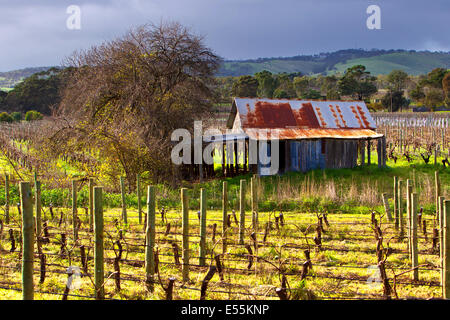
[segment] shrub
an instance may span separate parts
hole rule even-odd
[[[6,112],[2,112],[1,114],[0,112],[0,122],[6,122],[10,123],[13,122],[13,118],[7,113]]]
[[[27,112],[25,116],[25,120],[28,121],[40,120],[43,119],[43,115],[39,112],[34,110],[31,110]]]
[[[23,114],[20,112],[12,112],[10,116],[12,117],[13,121],[18,122],[22,120],[23,118]]]

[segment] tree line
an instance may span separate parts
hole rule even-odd
[[[387,75],[381,75],[375,76],[370,74],[363,65],[356,65],[347,69],[344,74],[321,75],[311,76],[294,73],[273,74],[265,70],[252,75],[248,75],[237,77],[221,77],[217,79],[217,90],[223,103],[228,103],[232,96],[286,99],[351,100],[364,100],[372,110],[384,110],[393,112],[402,110],[412,104],[418,106],[427,106],[433,109],[438,106],[450,106],[450,70],[439,68],[434,69],[427,74],[419,76],[412,76],[401,70],[394,70]]]

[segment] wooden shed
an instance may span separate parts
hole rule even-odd
[[[383,167],[386,163],[386,141],[384,135],[376,132],[376,125],[363,101],[327,101],[271,99],[234,98],[231,110],[227,122],[227,132],[221,135],[209,136],[203,136],[203,143],[213,142],[221,147],[216,148],[222,156],[222,172],[224,176],[232,176],[244,173],[251,172],[261,175],[269,175],[280,174],[290,171],[297,171],[306,172],[314,169],[337,168],[353,168],[359,165],[370,164],[372,158],[371,153],[373,142],[377,144],[378,166]],[[264,163],[261,159],[260,147],[262,143],[266,146],[265,151],[270,158],[274,141],[276,141],[279,158],[279,164],[275,171],[268,169],[272,163]],[[209,165],[198,165],[195,170],[195,176],[211,176],[215,170]]]

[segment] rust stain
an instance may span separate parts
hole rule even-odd
[[[338,112],[339,116],[341,119],[344,126],[345,127],[347,127],[347,124],[343,116],[340,108],[339,105],[336,105],[336,108]]]
[[[302,103],[302,107],[297,111],[293,110],[293,111],[297,125],[301,128],[303,127],[310,128],[319,128],[320,126],[311,103]]]
[[[336,113],[333,106],[330,103],[329,107],[331,111],[333,116],[335,119],[335,123],[338,128],[342,128],[341,124],[340,123]]]
[[[319,116],[319,120],[321,121],[321,125],[322,127],[326,127],[328,126],[327,123],[323,117],[322,113],[321,112],[319,107],[316,107],[316,111],[318,116]]]
[[[358,105],[357,104],[357,108],[361,116],[363,122],[366,128],[370,128],[370,124],[366,116],[365,117],[365,113],[362,108]]]
[[[293,111],[289,103],[274,103],[262,101],[258,101],[255,103],[255,107],[254,111],[249,110],[251,109],[247,105],[247,117],[243,127],[260,128],[283,128],[293,126],[297,126]]]
[[[355,116],[356,120],[357,118],[358,123],[360,126],[360,128],[364,128],[364,126],[359,115],[356,110],[354,106],[352,106],[354,105],[350,106],[352,112]]]

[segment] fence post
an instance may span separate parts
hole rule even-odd
[[[393,198],[394,204],[394,217],[395,221],[394,225],[395,229],[398,229],[399,225],[399,221],[398,202],[398,177],[394,176],[394,183],[393,194],[394,200]]]
[[[181,188],[182,214],[182,230],[183,234],[182,239],[182,261],[183,259],[182,274],[183,282],[187,282],[189,279],[189,214],[187,188]]]
[[[141,198],[140,180],[140,174],[137,174],[137,184],[136,182],[137,190],[137,204],[138,214],[139,224],[142,224],[142,215]]]
[[[409,253],[410,259],[412,259],[411,250],[411,200],[412,188],[412,184],[410,179],[407,179],[406,192],[406,213],[407,219],[406,218],[407,231],[407,235],[408,239],[407,246]]]
[[[223,253],[225,253],[227,249],[227,230],[228,226],[227,223],[228,219],[227,210],[227,181],[224,181],[223,184],[222,205],[222,245]]]
[[[242,179],[241,181],[240,179],[240,214],[239,233],[239,244],[244,244],[245,221],[245,189],[246,181]]]
[[[419,280],[418,259],[418,242],[417,235],[418,223],[417,218],[418,194],[413,192],[411,195],[411,244],[412,264],[412,268],[417,268],[413,270],[413,279],[415,282]]]
[[[104,252],[103,250],[104,246],[103,242],[104,238],[103,231],[104,227],[103,220],[103,202],[102,187],[94,187],[94,229],[95,237],[94,260],[94,270],[95,296],[97,300],[104,300]]]
[[[444,222],[444,255],[443,259],[444,271],[444,276],[443,295],[444,299],[450,299],[450,201],[446,200],[443,205],[444,211],[444,216],[443,214]]]
[[[41,182],[36,180],[35,183],[35,197],[36,217],[36,231],[37,235],[35,236],[40,237],[41,235]]]
[[[440,195],[440,187],[439,172],[437,171],[435,171],[435,197],[436,215],[436,219],[439,219],[439,214],[438,210],[439,206],[439,199],[438,199]]]
[[[149,291],[153,292],[154,288],[153,281],[153,276],[155,273],[155,262],[154,251],[156,230],[155,229],[155,191],[154,186],[148,186],[147,201],[147,216],[146,239],[145,264],[147,287]]]
[[[93,193],[94,185],[94,180],[95,179],[91,178],[89,180],[89,231],[93,231],[94,217],[94,197]]]
[[[126,204],[125,193],[124,178],[122,177],[120,177],[121,196],[122,208],[122,218],[125,224],[127,224],[127,213]]]
[[[382,199],[384,206],[388,221],[391,222],[392,222],[392,216],[391,214],[390,207],[388,199],[387,193],[383,193],[382,195]]]
[[[443,264],[444,256],[444,219],[445,221],[444,214],[444,209],[443,207],[445,198],[441,196],[439,198],[439,211],[438,209],[439,219],[438,221],[439,225],[439,237],[440,257],[441,277],[441,284],[443,287],[444,281],[444,273],[443,268],[444,268]]]
[[[252,219],[252,223],[254,231],[257,232],[258,228],[258,212],[257,201],[257,197],[256,186],[257,188],[256,178],[252,177],[251,180],[251,203]]]
[[[403,180],[399,180],[398,183],[398,202],[399,220],[400,234],[400,238],[403,238],[404,234],[404,224],[402,202],[402,187],[404,182]]]
[[[200,239],[199,260],[199,265],[204,266],[206,266],[206,216],[207,214],[206,209],[207,201],[206,192],[207,191],[202,188],[201,187],[200,194],[200,210],[201,214],[200,225]]]
[[[5,223],[8,224],[9,224],[9,203],[10,202],[9,195],[9,176],[7,173],[5,176]]]
[[[26,182],[20,182],[21,209],[22,213],[22,246],[23,250],[22,263],[22,286],[23,300],[34,300],[33,268],[34,254],[34,226],[32,198],[30,183]]]
[[[73,235],[73,240],[74,242],[77,241],[78,236],[78,232],[77,227],[78,229],[77,216],[77,185],[76,180],[72,180],[72,215]]]

